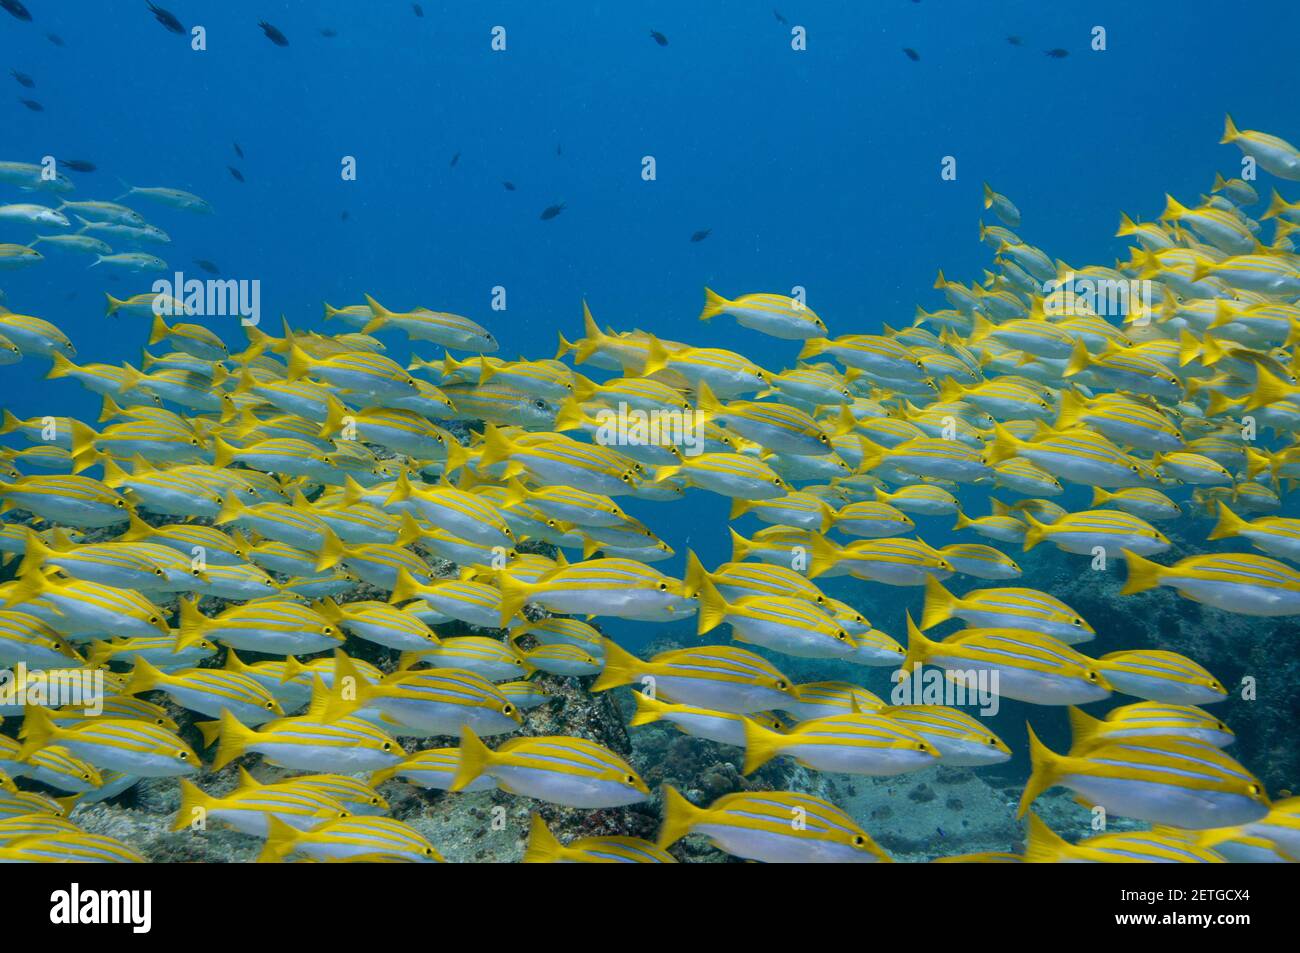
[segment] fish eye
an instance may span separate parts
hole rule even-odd
[[[667,591],[668,587],[667,583],[661,582],[659,585],[659,591]]]
[[[841,641],[847,641],[849,635],[843,630],[839,630],[836,635],[836,638]]]
[[[1249,787],[1249,793],[1253,796],[1258,796],[1263,792],[1258,784],[1251,784]]]
[[[165,577],[165,573],[161,568],[155,567],[152,573],[157,577]]]
[[[183,751],[178,751],[176,755],[178,759],[183,761],[188,760],[188,752],[181,750]]]
[[[786,691],[789,687],[787,682],[783,680],[779,679],[775,683],[776,689],[782,691]]]
[[[149,617],[149,623],[155,625],[161,620],[155,615]]]
[[[866,844],[866,838],[861,835],[854,835],[852,842],[853,846],[858,847],[864,847]]]
[[[382,751],[390,751],[393,745],[389,742],[384,742],[382,746]]]
[[[378,806],[380,802],[379,796],[377,796],[370,798],[369,803],[373,806]]]
[[[996,737],[990,736],[988,739],[988,744],[992,746],[997,746],[997,741]]]
[[[268,701],[264,707],[268,710],[274,710],[274,701]]]
[[[332,636],[334,633],[334,629],[331,625],[326,625],[321,630],[323,635]]]
[[[1098,676],[1095,671],[1089,670],[1086,677],[1091,682],[1095,682],[1098,680]]]
[[[515,707],[510,703],[506,703],[501,710],[504,715],[511,717],[515,714]]]
[[[1072,620],[1071,624],[1075,626],[1083,626],[1083,621],[1080,617],[1076,617]]]
[[[780,478],[778,477],[772,481],[774,485],[780,486],[781,482]]]
[[[1138,465],[1134,464],[1130,466],[1130,470],[1135,473],[1141,472]]]
[[[821,443],[825,444],[829,444],[829,439],[826,434],[822,433],[818,433],[818,439]]]
[[[633,774],[628,774],[623,777],[626,784],[632,785],[636,783],[636,776]]]
[[[124,508],[126,505],[125,501],[120,499],[115,501],[114,505],[118,508]]]
[[[534,406],[540,409],[545,409],[545,401],[541,399],[534,400]]]

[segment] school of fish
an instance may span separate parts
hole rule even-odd
[[[143,778],[176,778],[181,798],[176,831],[201,817],[263,841],[261,861],[442,861],[437,844],[389,814],[383,782],[445,792],[489,790],[590,811],[654,801],[656,795],[620,755],[587,738],[516,734],[548,696],[529,675],[572,677],[595,693],[632,685],[635,727],[656,722],[744,752],[744,774],[782,757],[814,771],[889,777],[944,764],[977,768],[1009,760],[1012,751],[974,715],[945,704],[892,705],[852,682],[792,683],[770,656],[841,660],[917,677],[930,666],[958,681],[985,672],[1001,698],[1069,709],[1073,746],[1054,752],[1029,728],[1032,771],[1018,809],[1029,825],[1024,854],[963,854],[944,861],[1208,862],[1300,859],[1300,797],[1277,800],[1229,752],[1234,732],[1209,710],[1228,690],[1196,660],[1171,651],[1128,649],[1048,592],[1022,585],[1014,552],[1047,545],[1121,571],[1135,610],[1156,586],[1223,612],[1265,617],[1300,614],[1300,520],[1280,516],[1282,487],[1300,476],[1300,253],[1300,202],[1218,175],[1210,193],[1185,203],[1170,195],[1157,221],[1122,220],[1118,234],[1133,241],[1129,260],[1074,269],[1020,238],[1016,205],[987,186],[979,237],[994,252],[990,270],[969,285],[938,275],[949,308],[918,311],[910,328],[838,335],[804,300],[763,292],[728,298],[706,289],[702,315],[791,343],[786,368],[761,367],[741,353],[600,326],[584,302],[582,335],[561,336],[556,359],[502,360],[494,334],[467,317],[418,307],[394,311],[374,298],[325,310],[315,328],[243,328],[235,345],[154,292],[107,300],[112,332],[148,341],[142,366],[83,363],[63,330],[36,315],[0,307],[0,359],[48,361],[48,378],[73,381],[103,399],[99,420],[3,415],[0,549],[15,575],[0,586],[0,659],[24,700],[0,709],[0,861],[143,861],[133,846],[78,828],[75,808],[121,794]],[[701,806],[665,785],[659,838],[591,837],[564,844],[534,814],[526,862],[674,862],[668,847],[694,833],[736,858],[774,862],[889,862],[869,832],[829,800],[796,791],[738,792]],[[114,201],[71,201],[72,180],[25,163],[2,162],[0,188],[26,200],[0,206],[0,225],[43,231],[26,244],[0,244],[0,268],[41,267],[42,248],[96,256],[95,264],[136,274],[168,268],[143,246],[167,237],[124,201],[211,213],[202,198],[170,188],[134,188]],[[710,569],[671,546],[621,507],[620,498],[674,503],[692,490],[729,498],[732,520],[763,524],[746,536],[732,529],[733,560]],[[1031,812],[1036,798],[1053,786],[1149,828],[1065,839]],[[896,588],[909,605],[905,631],[888,635],[816,582],[839,575]],[[609,618],[654,623],[693,619],[703,644],[642,659],[600,633]],[[1223,139],[1270,179],[1300,182],[1300,151],[1282,139],[1228,121]],[[1194,508],[1218,515],[1203,552],[1169,562],[1161,525]],[[208,775],[249,754],[297,774],[262,784],[241,768],[239,786],[221,798],[204,791]],[[102,713],[30,699],[90,672],[103,679]],[[183,741],[163,699],[200,717],[201,751]],[[1093,488],[1091,508],[1069,512],[1052,500],[1070,484]],[[953,525],[970,540],[936,549],[923,541],[926,526]],[[384,668],[353,656],[360,642],[388,653]],[[405,367],[384,352],[404,337],[414,357]],[[960,504],[955,494],[987,494],[987,513]],[[493,635],[445,635],[448,624],[473,625]],[[1257,552],[1223,551],[1214,543],[1231,537]],[[1127,292],[1102,308],[1097,288]],[[387,598],[355,599],[362,582]],[[1111,701],[1100,718],[1077,706]]]

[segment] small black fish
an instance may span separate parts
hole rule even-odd
[[[1006,38],[1008,43],[1014,46],[1023,46],[1023,38],[1017,35],[1010,35]]]
[[[1061,48],[1057,48],[1045,51],[1045,55],[1052,58],[1062,59],[1069,55],[1069,51]]]
[[[239,158],[244,158],[244,153],[240,145],[236,140],[232,143],[234,151]]]
[[[505,190],[513,192],[516,191],[516,187],[514,183],[510,181],[503,181],[502,183]]]
[[[565,203],[558,203],[560,204],[550,206],[543,210],[540,216],[540,220],[549,220],[553,219],[561,213],[566,208]]]
[[[773,9],[773,13],[775,18],[779,23],[788,25],[788,20],[777,10]]]
[[[650,35],[659,46],[663,47],[668,45],[668,38],[663,34],[656,31],[651,31]]]
[[[412,10],[414,14],[417,18],[423,18],[424,14],[422,6],[418,3],[412,3]]]
[[[919,52],[912,48],[903,48],[903,51],[909,59],[915,62],[920,60]]]
[[[40,102],[30,99],[20,99],[19,101],[30,110],[36,112],[44,112],[44,107]]]
[[[334,38],[338,36],[337,31],[331,28],[320,28],[318,32],[322,37],[329,38]]]
[[[350,211],[345,210],[340,213],[340,221],[348,221],[350,217]]]
[[[51,33],[47,33],[46,36],[47,40],[57,47],[64,47],[66,42],[57,34]]]
[[[11,73],[16,81],[22,86],[26,88],[34,88],[35,84],[34,80],[27,74],[11,69]]]
[[[219,267],[214,263],[210,261],[202,259],[194,259],[194,263],[198,265],[205,272],[216,275],[220,273]]]
[[[81,173],[90,173],[96,171],[97,166],[92,162],[82,159],[59,159],[58,162],[70,170]]]
[[[178,34],[183,34],[185,29],[181,22],[171,12],[152,3],[146,0],[146,4],[155,17],[157,21],[169,31]]]
[[[706,239],[711,233],[711,229],[702,229],[694,232],[689,240],[693,243],[697,243]]]
[[[286,47],[289,45],[289,41],[281,31],[273,25],[265,21],[259,21],[259,26],[263,31],[267,38],[277,46]]]
[[[455,153],[450,161],[449,167],[454,168],[458,163],[461,156],[461,152]]]
[[[16,18],[22,20],[31,22],[32,18],[31,14],[20,0],[0,0],[0,7],[2,7]]]
[[[556,156],[563,156],[563,151],[562,144],[557,144],[556,149]]]
[[[233,178],[237,181],[241,183],[245,182],[245,178],[241,171],[234,167],[228,166],[228,170]]]

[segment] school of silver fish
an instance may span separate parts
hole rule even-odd
[[[142,861],[134,847],[78,828],[75,808],[123,793],[143,778],[177,778],[179,831],[201,816],[264,841],[260,860],[441,861],[438,845],[388,813],[382,782],[449,792],[495,790],[581,810],[649,803],[656,796],[620,755],[589,739],[516,733],[548,696],[529,676],[536,672],[577,679],[592,692],[634,686],[632,727],[663,721],[690,735],[744,750],[744,773],[783,757],[814,771],[889,777],[944,764],[977,768],[1009,760],[1012,751],[974,715],[945,704],[892,705],[852,682],[795,683],[757,651],[959,678],[986,672],[1002,698],[1069,709],[1073,746],[1054,752],[1029,728],[1032,771],[1018,809],[1029,825],[1024,854],[967,854],[943,861],[1217,862],[1300,859],[1300,797],[1271,801],[1260,780],[1228,753],[1234,732],[1209,710],[1228,690],[1196,660],[1168,650],[1128,649],[1048,592],[1019,585],[1015,552],[1046,544],[1125,573],[1125,596],[1164,586],[1217,611],[1264,617],[1300,614],[1300,520],[1276,515],[1300,468],[1300,253],[1300,206],[1273,190],[1267,207],[1253,182],[1216,176],[1212,192],[1141,223],[1123,215],[1119,235],[1134,241],[1128,261],[1074,269],[1020,238],[1016,205],[986,185],[980,239],[994,251],[992,268],[972,284],[937,278],[949,308],[918,312],[910,328],[838,335],[802,300],[767,292],[728,298],[706,289],[702,321],[728,317],[749,331],[793,343],[787,368],[762,367],[741,353],[601,327],[583,304],[583,330],[551,359],[498,359],[498,339],[470,318],[420,307],[395,312],[373,298],[325,311],[319,328],[248,329],[235,349],[208,325],[165,320],[154,292],[107,300],[114,333],[148,338],[142,366],[83,363],[62,329],[35,315],[0,308],[0,358],[39,361],[103,399],[99,420],[3,415],[0,550],[16,574],[0,586],[0,664],[16,671],[25,702],[0,708],[17,732],[0,736],[0,861]],[[830,801],[799,791],[738,792],[701,807],[665,785],[658,841],[606,836],[563,843],[534,814],[526,862],[673,862],[668,847],[694,833],[737,858],[765,861],[890,861],[868,832]],[[40,246],[90,254],[104,267],[165,271],[166,263],[147,251],[113,252],[107,242],[160,243],[167,236],[125,204],[65,200],[57,207],[26,202],[0,206],[0,222],[55,230],[24,245],[0,244],[0,268],[40,266]],[[732,529],[733,560],[709,570],[689,551],[679,576],[655,568],[678,555],[618,499],[675,502],[692,490],[729,498],[732,518],[764,524],[747,537]],[[1029,810],[1053,786],[1148,828],[1064,839]],[[911,590],[906,632],[890,636],[816,583],[836,575]],[[704,643],[640,659],[592,625],[608,618],[654,623],[693,619]],[[1224,138],[1268,176],[1300,182],[1300,150],[1228,120]],[[1158,527],[1193,508],[1218,515],[1204,552],[1161,563],[1171,543]],[[103,679],[102,713],[32,703],[32,694],[93,672]],[[205,793],[205,777],[246,754],[297,773],[263,784],[246,772],[229,795]],[[21,162],[0,162],[0,188],[63,195],[73,183]],[[157,187],[118,197],[203,212],[208,204],[191,194]],[[202,717],[203,752],[184,742],[162,699]],[[1092,508],[1069,512],[1053,501],[1069,483],[1093,488]],[[922,539],[926,521],[968,534],[970,541],[934,549]],[[351,654],[362,641],[389,653],[388,672]],[[404,367],[384,352],[404,335],[414,358]],[[988,494],[988,513],[962,508],[955,494]],[[1098,288],[1126,290],[1121,308],[1099,307]],[[1238,537],[1259,552],[1225,551],[1210,544]],[[1116,704],[1098,718],[1077,707],[1105,700]],[[453,622],[494,634],[446,636]],[[355,599],[361,582],[387,599]]]

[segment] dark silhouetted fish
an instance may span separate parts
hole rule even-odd
[[[16,81],[22,86],[26,88],[34,88],[35,84],[34,80],[27,74],[11,69],[11,73]]]
[[[46,36],[47,40],[57,47],[65,47],[65,42],[60,35],[53,33],[47,33]]]
[[[418,3],[412,3],[412,10],[415,16],[419,18],[423,18],[424,14],[423,7]]]
[[[350,212],[344,209],[340,214],[340,221],[348,221],[350,218]]]
[[[179,19],[169,11],[154,4],[146,0],[147,5],[149,9],[153,14],[157,21],[169,31],[178,34],[182,34],[186,31]]]
[[[1048,57],[1060,59],[1066,57],[1070,54],[1068,50],[1061,48],[1055,48],[1044,52]]]
[[[514,183],[510,181],[503,181],[502,183],[505,190],[510,191],[516,191],[516,187]]]
[[[565,203],[561,203],[550,206],[543,210],[540,216],[540,220],[549,220],[553,219],[561,213],[566,208]]]
[[[232,143],[234,151],[239,158],[244,158],[244,153],[240,145],[236,140]]]
[[[231,166],[227,166],[228,170],[233,178],[237,181],[241,183],[245,182],[245,178],[240,170]]]
[[[337,31],[331,28],[320,28],[318,32],[322,37],[329,38],[334,38],[338,36]]]
[[[281,31],[273,25],[266,21],[259,21],[259,26],[269,40],[278,46],[285,47],[289,45],[289,41]]]
[[[32,18],[31,14],[20,0],[0,0],[0,6],[16,18],[22,20],[31,22]]]
[[[914,48],[903,48],[903,51],[911,61],[919,61],[920,59],[919,53]]]
[[[704,229],[702,230],[698,230],[693,233],[690,239],[692,243],[700,242],[706,239],[711,233],[711,229]]]
[[[80,173],[90,173],[96,171],[97,167],[94,163],[83,159],[59,159],[58,162],[62,165],[71,170]]]
[[[668,38],[663,34],[656,31],[651,31],[650,35],[659,46],[668,46]]]
[[[36,112],[44,112],[44,107],[40,102],[30,99],[21,99],[20,102],[30,110]]]
[[[779,23],[788,25],[788,21],[779,11],[774,9],[773,12],[775,18]]]
[[[559,156],[563,155],[562,144],[557,144],[556,149],[556,155]]]
[[[208,260],[202,259],[194,259],[194,263],[198,265],[202,270],[210,274],[216,275],[220,273],[220,269],[216,264]]]
[[[453,156],[450,162],[449,167],[455,167],[458,163],[462,153],[458,152],[453,155]]]
[[[1017,35],[1010,35],[1006,38],[1008,43],[1014,46],[1019,46],[1023,45],[1023,38]]]

